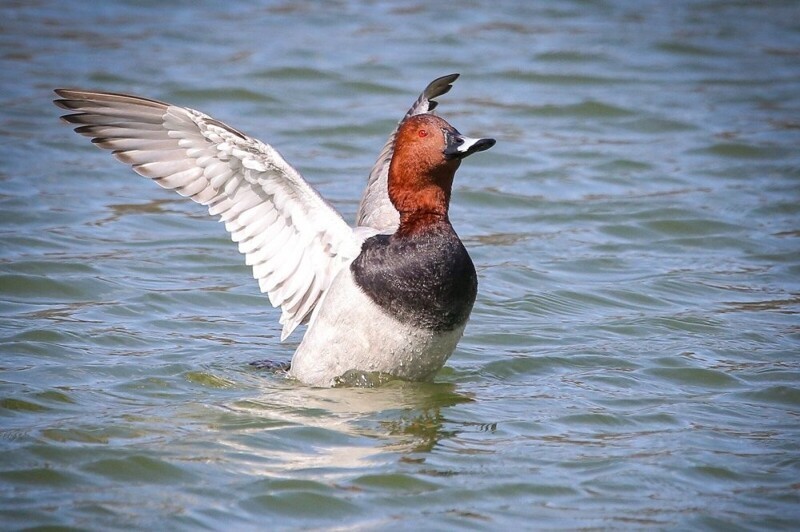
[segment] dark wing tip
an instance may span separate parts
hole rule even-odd
[[[61,109],[72,110],[72,108],[68,106],[68,90],[61,88],[55,88],[54,93],[60,98],[52,100],[54,104]]]
[[[53,101],[57,106],[63,106],[57,102],[64,101],[91,102],[101,104],[116,103],[125,103],[160,109],[167,108],[170,104],[154,99],[146,98],[123,93],[69,88],[55,88],[54,93],[61,98]]]
[[[454,73],[448,75],[442,76],[430,82],[423,92],[424,96],[429,100],[445,94],[451,90],[452,84],[460,75],[459,73]]]
[[[84,117],[88,115],[85,113],[74,113],[72,114],[64,115],[59,118],[66,123],[73,124],[79,124],[83,125],[87,124]]]

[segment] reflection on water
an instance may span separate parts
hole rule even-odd
[[[387,452],[416,452],[429,451],[443,438],[454,434],[442,432],[442,409],[472,401],[469,396],[458,393],[454,385],[445,383],[431,384],[392,381],[377,389],[354,388],[310,389],[293,383],[281,388],[281,393],[271,392],[258,397],[236,402],[227,406],[232,412],[249,417],[268,417],[280,427],[288,426],[290,430],[313,431],[329,435],[332,445],[315,447],[311,454],[304,445],[299,453],[290,449],[280,455],[281,469],[300,469],[314,466],[343,468],[358,467]],[[356,438],[357,445],[343,445],[342,435],[348,435]],[[369,439],[366,445],[362,438]]]
[[[451,428],[443,430],[443,409],[472,401],[468,396],[458,393],[452,384],[424,384],[393,382],[379,389],[311,389],[274,376],[268,393],[248,393],[240,398],[210,405],[191,403],[173,409],[172,416],[185,420],[177,435],[165,425],[164,413],[145,408],[123,420],[111,421],[113,428],[91,427],[49,430],[41,435],[52,441],[101,444],[128,441],[126,453],[157,453],[162,444],[168,444],[174,459],[180,464],[188,460],[224,464],[226,470],[243,477],[237,479],[220,479],[226,482],[240,482],[258,477],[279,478],[294,472],[302,478],[312,478],[317,482],[336,482],[349,477],[353,471],[393,462],[392,456],[431,451],[443,439],[454,437],[459,432]],[[230,374],[202,371],[184,375],[185,381],[195,385],[196,391],[213,389],[225,392],[241,392],[243,383],[264,387],[263,376],[242,374],[237,380],[230,379]],[[150,388],[155,394],[164,394],[176,384],[168,379],[134,383],[137,388]],[[199,455],[189,442],[198,438],[208,441]],[[80,468],[96,469],[96,462],[91,460]]]

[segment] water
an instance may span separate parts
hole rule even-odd
[[[6,529],[51,525],[89,529],[448,528],[532,528],[789,529],[800,520],[800,245],[800,6],[795,2],[481,2],[400,4],[385,2],[245,2],[226,7],[214,2],[7,2],[0,25],[0,140],[0,521]],[[439,109],[462,133],[497,137],[497,147],[466,160],[457,176],[451,217],[480,271],[479,297],[464,339],[433,385],[392,383],[377,389],[312,390],[248,366],[252,359],[289,359],[301,336],[280,344],[278,320],[223,230],[198,207],[138,177],[58,123],[51,88],[77,86],[136,93],[197,108],[275,145],[351,221],[368,171],[389,130],[429,80],[452,71],[463,74]]]

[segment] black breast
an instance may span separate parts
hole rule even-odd
[[[477,278],[474,266],[466,250],[448,222],[443,222],[412,236],[378,235],[367,239],[362,246],[362,252],[350,267],[357,285],[377,304],[402,322],[437,331],[451,330],[465,323],[468,318],[474,303],[477,291]]]

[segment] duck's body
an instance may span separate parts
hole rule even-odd
[[[77,90],[57,90],[59,106],[74,111],[63,119],[81,126],[75,129],[135,168],[137,172],[208,207],[211,214],[219,214],[273,305],[282,307],[283,340],[300,323],[309,322],[308,330],[292,359],[290,374],[308,385],[329,386],[348,371],[377,372],[412,381],[431,380],[452,353],[465,328],[477,292],[477,277],[471,260],[447,216],[453,176],[463,156],[492,147],[494,140],[465,138],[443,120],[428,113],[435,107],[434,97],[446,93],[457,74],[434,80],[407,114],[382,151],[360,204],[357,228],[349,228],[337,214],[274,149],[196,111],[127,95]]]
[[[430,380],[442,366],[455,348],[462,335],[476,296],[477,278],[472,261],[449,223],[444,222],[410,237],[391,235],[376,235],[366,240],[358,257],[334,279],[328,292],[324,295],[304,337],[292,360],[290,372],[303,381],[313,385],[330,385],[331,375],[339,376],[356,367],[360,371],[389,374],[405,380],[416,381]]]

